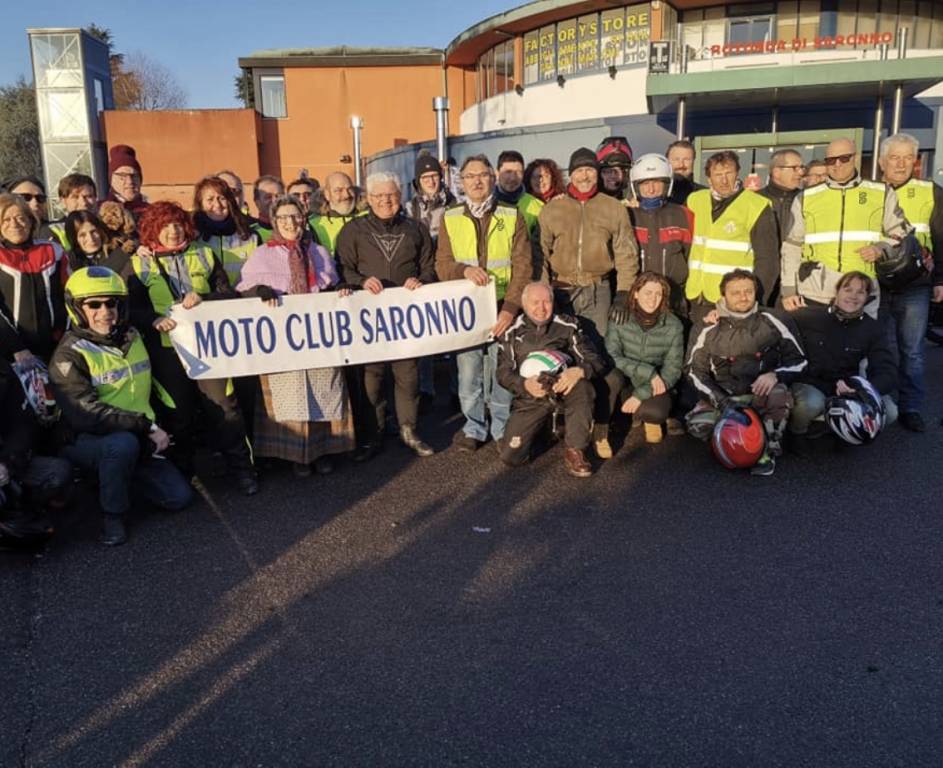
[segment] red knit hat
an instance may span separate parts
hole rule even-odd
[[[108,170],[109,178],[119,168],[127,166],[131,167],[136,171],[139,176],[143,176],[140,165],[136,157],[136,153],[134,149],[127,145],[118,145],[111,147],[109,153],[109,161]]]

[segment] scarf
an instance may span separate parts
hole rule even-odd
[[[639,197],[639,203],[641,209],[650,211],[659,209],[665,204],[666,200],[664,197],[651,197],[653,198]]]
[[[159,244],[146,244],[154,254],[159,254],[177,255],[184,252],[189,248],[191,242],[187,241],[182,245],[174,247],[166,247]]]
[[[849,322],[858,320],[865,314],[864,306],[858,311],[854,313],[847,312],[841,309],[832,301],[828,307],[828,311],[843,322]]]
[[[476,219],[480,220],[488,213],[492,210],[494,202],[494,198],[490,196],[479,203],[474,203],[466,198],[466,205],[470,214]]]
[[[288,263],[290,275],[288,294],[308,294],[312,285],[317,283],[313,265],[309,265],[306,250],[304,238],[297,240],[288,240],[275,236],[268,241],[268,246],[284,246],[288,252]],[[309,266],[312,274],[309,275]]]
[[[503,190],[498,186],[495,187],[495,197],[497,201],[508,204],[514,207],[523,195],[525,191],[523,185],[515,191],[510,193]]]
[[[661,306],[652,313],[647,312],[637,305],[632,309],[632,316],[643,330],[649,330],[657,324],[662,315]]]
[[[197,212],[194,217],[194,222],[202,237],[223,236],[230,236],[236,232],[236,224],[235,220],[231,215],[222,221],[215,221],[203,212]]]
[[[580,192],[571,182],[567,187],[567,193],[573,198],[582,203],[586,202],[597,194],[597,187],[595,184],[588,192],[584,193]]]
[[[727,199],[734,196],[736,194],[742,189],[742,182],[738,179],[735,183],[733,192],[730,194],[722,197],[715,192],[713,188],[711,188],[711,195],[713,200],[719,202]]]

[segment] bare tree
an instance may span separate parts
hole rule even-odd
[[[179,109],[186,105],[187,97],[185,89],[173,73],[165,66],[139,51],[125,55],[117,76],[113,80],[113,90],[117,109],[142,110]]]

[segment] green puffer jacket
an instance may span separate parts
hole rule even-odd
[[[652,397],[651,380],[656,373],[660,376],[669,390],[675,386],[681,377],[684,351],[683,327],[681,321],[672,314],[665,314],[647,332],[632,316],[627,323],[619,325],[609,322],[605,340],[605,345],[617,368],[631,381],[634,396],[643,401]]]

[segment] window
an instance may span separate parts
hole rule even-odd
[[[557,74],[570,75],[576,71],[577,37],[577,19],[573,19],[557,24]]]
[[[260,75],[259,80],[261,99],[261,113],[263,117],[274,118],[283,118],[287,117],[284,75]]]
[[[620,9],[605,11],[601,14],[601,53],[603,66],[621,66],[624,62],[625,36],[624,32],[625,20],[625,9]]]
[[[819,0],[802,0],[799,4],[799,21],[798,36],[803,38],[812,39],[819,34],[820,8],[820,4]]]
[[[539,65],[540,61],[539,48],[540,32],[535,30],[524,35],[524,53],[523,57],[524,77],[524,84],[529,85],[539,80]]]
[[[508,91],[513,90],[515,81],[514,68],[514,45],[513,41],[508,41],[496,47],[495,52],[495,75],[496,93],[504,93]]]
[[[578,41],[577,64],[577,71],[587,71],[599,68],[599,34],[598,15],[594,15],[580,17],[577,22]]]
[[[639,63],[647,61],[648,55],[650,28],[650,16],[649,3],[626,7],[625,32],[625,63]]]
[[[777,18],[777,38],[783,40],[790,40],[797,36],[798,24],[798,0],[780,0],[778,7]]]
[[[555,25],[550,25],[540,29],[539,44],[540,66],[540,80],[544,81],[556,79],[556,70]]]

